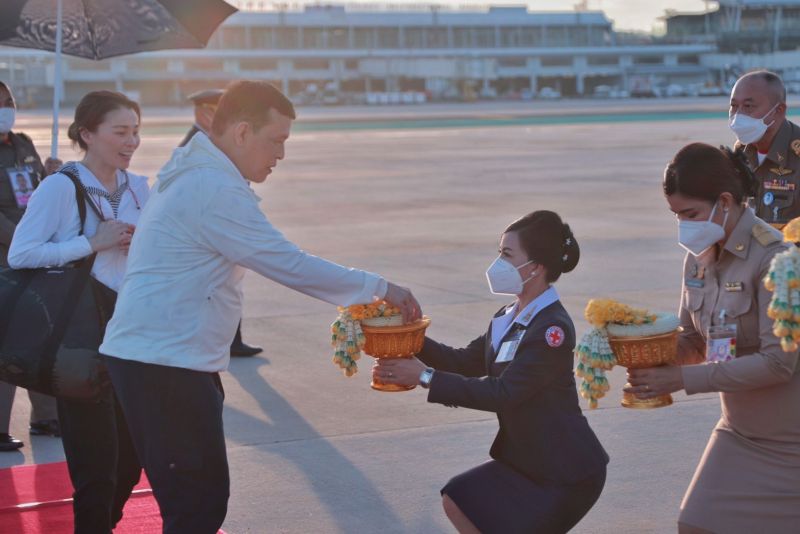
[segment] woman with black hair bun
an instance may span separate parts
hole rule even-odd
[[[684,389],[687,394],[719,392],[723,411],[681,504],[678,524],[680,533],[797,533],[800,522],[800,380],[797,350],[785,352],[773,331],[773,322],[766,313],[772,296],[762,283],[774,256],[787,248],[779,232],[760,219],[743,202],[757,191],[755,179],[736,153],[696,142],[681,149],[665,169],[663,188],[667,203],[679,220],[679,243],[686,249],[680,309],[682,331],[678,345],[678,365],[629,371],[629,391],[644,399]]]
[[[499,255],[486,272],[491,293],[515,296],[515,301],[496,312],[486,332],[463,349],[454,349],[426,337],[422,351],[412,359],[380,359],[373,369],[373,376],[382,382],[429,388],[428,401],[497,413],[500,428],[490,452],[491,460],[451,479],[441,491],[444,511],[459,533],[563,533],[574,527],[596,502],[605,484],[607,455],[580,410],[573,372],[575,333],[573,322],[561,303],[553,283],[576,267],[580,253],[578,244],[569,227],[552,211],[534,211],[511,224],[500,237]]]

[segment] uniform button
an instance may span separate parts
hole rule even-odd
[[[174,470],[176,468],[176,464],[174,463],[170,463],[169,465],[169,469]]]
[[[735,250],[738,251],[743,251],[745,247],[744,245],[740,243],[735,246]]]

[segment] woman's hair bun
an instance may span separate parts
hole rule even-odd
[[[732,150],[726,146],[720,146],[720,150],[722,150],[731,162],[736,172],[737,179],[741,185],[744,197],[756,197],[759,193],[759,182],[750,168],[749,163],[745,154],[743,144]]]
[[[564,252],[562,256],[562,273],[571,272],[577,266],[580,256],[580,251],[579,246],[568,224],[564,223],[563,226],[563,234],[564,238],[563,247]]]

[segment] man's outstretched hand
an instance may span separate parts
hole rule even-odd
[[[422,317],[421,307],[409,289],[401,287],[389,281],[387,291],[383,299],[400,310],[405,324],[416,321]]]

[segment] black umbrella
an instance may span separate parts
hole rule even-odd
[[[54,91],[54,116],[53,155],[56,155],[58,107],[60,101],[61,79],[61,53],[96,60],[144,51],[184,48],[203,48],[212,34],[223,21],[238,10],[222,0],[0,0],[0,45],[55,51],[56,55],[56,77]]]

